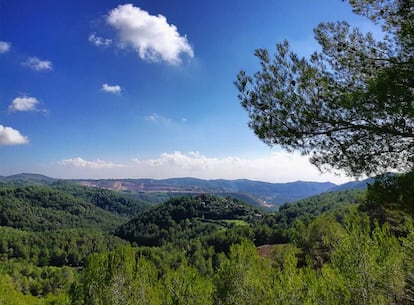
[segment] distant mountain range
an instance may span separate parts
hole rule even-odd
[[[37,184],[42,185],[51,183],[56,181],[60,179],[57,179],[46,176],[38,174],[26,173],[23,173],[14,175],[6,176],[0,176],[0,182],[12,182],[15,184],[32,184],[36,185]]]
[[[348,189],[365,188],[367,183],[372,181],[372,179],[338,185],[328,182],[308,182],[300,181],[285,183],[272,183],[248,180],[244,179],[232,180],[225,180],[221,179],[213,180],[207,180],[195,178],[173,178],[169,179],[97,179],[99,180],[90,179],[64,180],[90,187],[107,189],[112,190],[135,194],[141,198],[157,198],[161,201],[175,196],[188,194],[207,193],[216,194],[224,196],[231,196],[257,206],[269,208],[275,208],[283,203],[295,201],[326,192]],[[9,182],[16,184],[26,184],[45,185],[60,181],[58,179],[36,174],[23,173],[21,174],[3,177],[0,176],[0,181]]]

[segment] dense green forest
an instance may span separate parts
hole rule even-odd
[[[172,199],[157,207],[150,209],[139,214],[133,219],[116,230],[116,235],[139,245],[150,246],[159,246],[169,243],[175,243],[184,242],[207,235],[215,231],[218,231],[235,226],[248,226],[256,222],[262,216],[258,210],[248,206],[240,201],[230,198],[226,198],[203,194],[191,197],[181,197]]]
[[[338,294],[345,304],[409,304],[413,282],[414,261],[411,254],[414,249],[414,237],[411,210],[401,203],[401,197],[383,196],[385,180],[390,194],[404,187],[409,193],[414,188],[414,179],[409,175],[384,178],[370,186],[367,193],[363,190],[347,190],[327,193],[282,206],[277,212],[267,213],[230,197],[219,197],[209,194],[173,198],[157,206],[144,205],[131,199],[120,193],[59,183],[46,186],[18,186],[5,183],[0,186],[1,199],[0,212],[9,216],[11,204],[25,204],[25,225],[20,227],[18,218],[0,227],[0,304],[257,304],[337,304]],[[60,227],[39,226],[49,222],[50,214],[59,215],[59,211],[79,216],[80,228],[74,228],[72,223],[60,221]],[[77,207],[92,206],[108,213],[112,218],[101,218],[98,225],[95,218],[79,214],[70,212]],[[45,208],[49,213],[37,213],[39,207]],[[105,205],[96,198],[106,197]],[[113,218],[120,222],[115,230]]]
[[[2,208],[0,214],[0,225],[33,231],[52,230],[66,228],[100,228],[106,230],[114,229],[136,213],[148,206],[148,204],[137,200],[130,196],[123,196],[114,192],[102,189],[98,190],[79,186],[62,182],[50,186],[44,185],[30,185],[16,186],[13,184],[0,184],[0,203]]]

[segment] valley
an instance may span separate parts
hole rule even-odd
[[[369,179],[357,182],[346,183],[342,185],[338,185],[328,182],[310,182],[300,181],[284,183],[273,183],[249,180],[245,179],[233,180],[215,179],[217,180],[206,180],[194,178],[173,178],[169,179],[98,179],[94,180],[90,179],[83,179],[79,180],[67,179],[66,181],[88,187],[118,191],[136,196],[144,201],[159,203],[169,198],[186,195],[193,195],[206,193],[237,198],[252,205],[271,210],[275,210],[282,204],[299,200],[308,197],[327,192],[349,188],[365,188]],[[47,184],[58,181],[58,179],[32,174],[21,174],[7,177],[0,177],[0,181],[8,181],[18,184],[23,184],[27,181],[35,182],[39,184]]]
[[[250,292],[249,297],[256,296],[259,305],[286,288],[288,278],[295,276],[295,286],[312,285],[306,277],[316,277],[318,285],[327,284],[319,270],[332,268],[339,285],[349,273],[360,266],[338,259],[335,255],[342,255],[357,260],[359,255],[374,255],[345,248],[345,241],[358,231],[366,240],[362,243],[388,252],[390,259],[395,258],[414,244],[413,234],[393,208],[381,217],[392,220],[392,232],[376,223],[376,234],[382,234],[381,238],[373,236],[367,223],[379,213],[368,203],[373,189],[350,184],[333,191],[322,192],[332,184],[301,182],[285,184],[272,184],[246,180],[205,180],[189,178],[169,179],[160,181],[144,179],[130,180],[60,180],[33,174],[0,177],[0,304],[73,305],[102,303],[113,304],[115,295],[135,303],[151,299],[150,304],[176,304],[174,288],[184,292],[178,304],[186,304],[192,295],[206,304],[231,304],[225,299],[237,297],[239,289],[252,289],[255,285],[253,279],[260,285],[260,295]],[[276,197],[283,193],[286,199],[307,193],[320,192],[315,195],[278,205],[276,210],[260,206],[258,197],[264,195]],[[389,264],[389,272],[395,272],[403,264],[411,264],[405,255],[392,262],[383,261],[384,255],[373,258],[377,264]],[[393,232],[405,232],[400,246]],[[140,285],[145,285],[145,294],[133,294]],[[290,292],[280,299],[282,305],[288,300]],[[385,248],[383,242],[396,243],[392,248]],[[343,289],[339,286],[331,292],[337,294]],[[273,283],[272,277],[278,278],[279,284]],[[252,198],[248,202],[239,198]],[[385,277],[381,283],[388,283]]]

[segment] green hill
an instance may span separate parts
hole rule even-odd
[[[0,182],[4,182],[11,183],[17,185],[47,185],[57,181],[57,179],[42,175],[38,174],[28,173],[23,173],[14,175],[6,176],[0,176]]]
[[[211,195],[202,194],[197,196],[173,198],[163,204],[144,211],[140,213],[130,221],[116,230],[116,235],[132,242],[136,242],[138,245],[157,246],[170,242],[178,242],[183,239],[188,240],[212,233],[213,231],[220,230],[235,226],[247,226],[261,219],[262,216],[258,210],[251,207],[236,199],[228,197],[227,198]]]
[[[315,217],[327,212],[342,208],[351,204],[357,204],[362,196],[366,193],[365,189],[360,188],[358,189],[348,189],[329,192],[309,197],[295,202],[283,204],[279,209],[276,218],[279,223],[285,221],[289,225],[293,223],[296,219],[306,217]]]
[[[126,196],[111,191],[94,189],[82,187],[65,183],[59,183],[51,185],[27,185],[17,186],[13,184],[4,183],[0,185],[0,226],[7,226],[30,231],[36,231],[51,230],[73,228],[96,228],[106,230],[110,230],[124,223],[136,213],[147,207],[147,204]]]

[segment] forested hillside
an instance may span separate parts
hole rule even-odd
[[[0,285],[0,304],[46,304],[50,299],[51,304],[65,304],[68,299],[68,292],[77,276],[78,270],[85,265],[88,256],[93,253],[111,250],[127,245],[127,242],[107,233],[128,220],[137,212],[149,206],[129,196],[106,190],[91,189],[63,182],[57,182],[51,179],[45,182],[44,176],[36,177],[24,175],[10,181],[0,183],[0,272],[1,276]],[[36,296],[42,296],[41,300]]]
[[[0,256],[1,260],[0,301],[6,304],[114,304],[121,303],[176,304],[293,304],[315,303],[336,304],[336,295],[341,294],[345,304],[360,304],[364,298],[388,305],[394,299],[399,304],[407,303],[413,266],[410,253],[414,246],[414,240],[411,227],[412,219],[407,209],[397,209],[405,220],[393,225],[393,229],[385,222],[377,223],[378,210],[372,207],[374,198],[383,184],[370,187],[368,195],[362,190],[348,190],[327,193],[281,206],[278,212],[266,213],[229,197],[221,197],[205,194],[173,198],[160,205],[139,211],[143,206],[122,194],[105,190],[84,188],[63,183],[50,186],[17,186],[2,184],[1,211],[4,215],[10,215],[13,206],[24,208],[33,218],[21,215],[9,224],[25,223],[19,230],[3,225],[0,229]],[[45,226],[50,220],[49,214],[60,215],[59,211],[68,215],[79,216],[78,223],[81,227],[74,229],[72,223],[61,220],[59,227]],[[413,181],[408,177],[403,179],[395,178],[394,184],[398,190],[400,183],[409,188]],[[88,217],[87,211],[93,211],[92,206],[103,212],[91,215],[109,215],[113,219]],[[117,237],[107,230],[115,225],[114,219],[121,224],[115,231]],[[85,206],[85,213],[73,213],[74,206]],[[396,205],[380,204],[384,209],[396,211]],[[369,266],[358,264],[362,260],[370,261]],[[37,213],[40,206],[49,213]],[[359,277],[362,269],[366,277]]]
[[[69,228],[98,228],[108,230],[113,229],[123,223],[137,212],[147,207],[148,204],[137,200],[130,196],[126,196],[106,190],[102,190],[92,189],[64,183],[59,183],[52,185],[30,185],[16,186],[13,184],[0,184],[0,226],[7,226],[32,231],[51,230]]]
[[[133,219],[116,230],[116,235],[139,245],[150,246],[160,246],[169,243],[174,243],[187,242],[205,235],[234,226],[249,226],[259,222],[263,212],[253,208],[240,201],[228,197],[226,198],[203,194],[192,197],[181,197],[168,200],[163,204],[145,211],[139,214]]]

